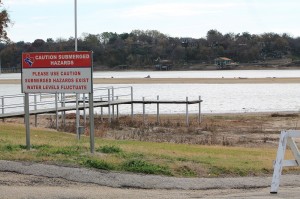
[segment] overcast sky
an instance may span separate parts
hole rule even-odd
[[[300,0],[144,0],[77,0],[78,24],[78,37],[84,33],[99,34],[103,32],[129,33],[133,30],[137,29],[142,30],[155,30],[173,37],[187,37],[200,38],[205,37],[208,30],[212,29],[216,29],[224,34],[230,32],[237,33],[248,32],[252,34],[260,34],[266,32],[287,33],[294,37],[300,36],[300,28],[299,24],[300,14]],[[36,39],[44,39],[51,38],[55,40],[59,38],[67,39],[74,36],[74,0],[3,0],[4,7],[8,10],[10,17],[14,24],[8,30],[8,36],[15,42],[21,41],[32,42]]]

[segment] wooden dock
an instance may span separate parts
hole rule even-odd
[[[99,107],[104,107],[121,105],[126,104],[197,104],[202,102],[202,100],[198,100],[186,101],[183,100],[179,101],[169,100],[171,101],[165,100],[132,100],[134,101],[128,100],[115,100],[110,102],[106,101],[100,101],[95,100],[93,106],[94,104],[94,108]],[[60,112],[73,111],[77,109],[78,108],[74,105],[72,106],[61,107],[55,108],[51,108],[34,110],[30,110],[30,115],[34,115],[45,114]],[[24,111],[20,111],[22,112],[16,112],[0,114],[0,119],[12,118],[15,117],[24,117],[25,114]],[[79,101],[78,109],[80,110],[87,109],[89,108],[89,104],[87,102],[84,106],[83,104],[83,100]],[[76,101],[70,101],[67,103],[76,103]]]
[[[118,87],[113,87],[104,87],[94,88],[94,93],[98,93],[93,98],[93,108],[101,107],[101,117],[103,114],[103,108],[107,106],[107,114],[110,123],[113,118],[114,120],[115,112],[115,106],[116,108],[116,114],[118,120],[119,112],[119,105],[131,105],[131,116],[133,119],[134,113],[133,104],[143,104],[143,116],[145,121],[146,109],[146,104],[157,104],[156,114],[158,123],[159,121],[160,104],[186,104],[186,123],[189,124],[188,116],[189,114],[189,110],[188,106],[192,104],[199,104],[199,124],[201,121],[201,103],[202,101],[200,95],[198,100],[189,100],[187,96],[185,100],[160,100],[158,95],[156,100],[145,100],[144,96],[141,100],[133,100],[133,90],[132,86]],[[37,116],[41,114],[56,114],[56,122],[58,126],[58,114],[62,113],[63,116],[67,111],[76,111],[76,118],[79,118],[79,110],[83,110],[84,119],[86,116],[85,112],[89,107],[88,99],[85,96],[85,94],[79,95],[66,95],[55,93],[57,94],[36,94],[30,95],[31,98],[29,106],[33,107],[29,112],[30,115],[35,115],[35,122],[37,125]],[[24,94],[19,94],[15,95],[0,96],[0,119],[5,120],[6,118],[21,117],[25,117],[24,106]],[[17,98],[20,98],[21,103],[14,104],[10,102]],[[45,108],[45,104],[47,106],[53,108]],[[126,94],[126,90],[130,90]]]

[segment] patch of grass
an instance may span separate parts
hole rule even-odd
[[[10,152],[20,150],[20,147],[18,145],[6,144],[1,147],[1,151],[8,152]]]
[[[99,148],[96,149],[97,152],[108,153],[106,154],[118,153],[122,152],[122,149],[119,147],[112,145],[107,145],[103,146]]]
[[[118,157],[126,159],[142,159],[146,156],[142,153],[138,153],[134,152],[130,153],[126,152],[128,153],[123,152],[121,153],[120,154],[119,152]]]
[[[81,148],[83,147],[77,146],[65,146],[67,147],[56,148],[53,150],[53,154],[60,154],[70,156],[77,156],[84,151],[86,151]]]
[[[52,147],[48,145],[35,145],[37,146],[33,146],[32,148],[37,150],[37,155],[40,156],[52,156],[61,155],[65,156],[74,157],[78,156],[85,151],[87,150],[82,148],[84,147],[76,146],[70,146],[56,147]]]
[[[83,165],[87,166],[88,167],[99,169],[106,170],[113,170],[115,168],[114,165],[113,165],[102,160],[92,159],[88,159],[84,161]]]
[[[44,150],[52,148],[50,145],[44,144],[40,144],[42,145],[31,145],[31,148],[34,149],[40,150]],[[25,148],[23,149],[26,149],[26,146],[24,146]]]
[[[169,168],[165,166],[161,166],[156,164],[149,163],[143,160],[137,159],[131,159],[133,160],[129,160],[123,163],[122,168],[126,171],[142,173],[149,174],[158,174],[167,175],[171,175],[172,173],[169,169]]]

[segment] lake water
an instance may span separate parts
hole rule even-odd
[[[113,85],[114,87],[125,86],[133,86],[135,100],[141,100],[142,98],[155,100],[158,94],[161,100],[185,100],[187,96],[191,100],[198,99],[200,95],[203,102],[201,106],[203,113],[228,113],[251,112],[265,112],[288,111],[300,111],[300,84],[134,84],[132,85]],[[300,77],[300,70],[280,70],[236,71],[229,70],[227,71],[197,71],[197,73],[192,71],[154,71],[122,72],[98,72],[94,73],[94,77],[140,77],[148,75],[159,78],[172,78],[176,77],[181,78],[190,77],[188,78],[203,77],[203,78],[216,77]],[[17,94],[21,93],[21,85],[7,84],[5,85],[0,85],[0,95]],[[185,105],[160,105],[161,113],[167,114],[170,113],[185,113]],[[20,74],[1,74],[0,79],[5,79],[9,78],[13,79],[20,78]],[[146,113],[156,113],[156,105],[146,105]],[[130,112],[130,106],[122,105],[119,112],[129,114]],[[198,113],[198,105],[189,105],[189,112]],[[142,105],[134,105],[135,113],[142,113]],[[102,86],[112,86],[110,85],[95,85],[95,87]]]
[[[240,77],[255,78],[279,77],[300,77],[300,70],[220,70],[206,71],[202,71],[196,70],[198,71],[97,71],[93,73],[93,78],[112,78],[110,77],[119,78],[142,78],[148,75],[153,78],[223,78],[221,77],[228,78]],[[12,73],[10,74],[0,74],[0,79],[21,79],[21,73]]]

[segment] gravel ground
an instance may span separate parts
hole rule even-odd
[[[125,173],[109,172],[80,168],[63,167],[54,165],[47,165],[34,163],[6,161],[0,160],[0,198],[132,198],[132,199],[145,198],[222,198],[299,198],[300,192],[300,175],[283,175],[280,187],[278,194],[270,194],[271,177],[251,177],[229,178],[181,178]]]

